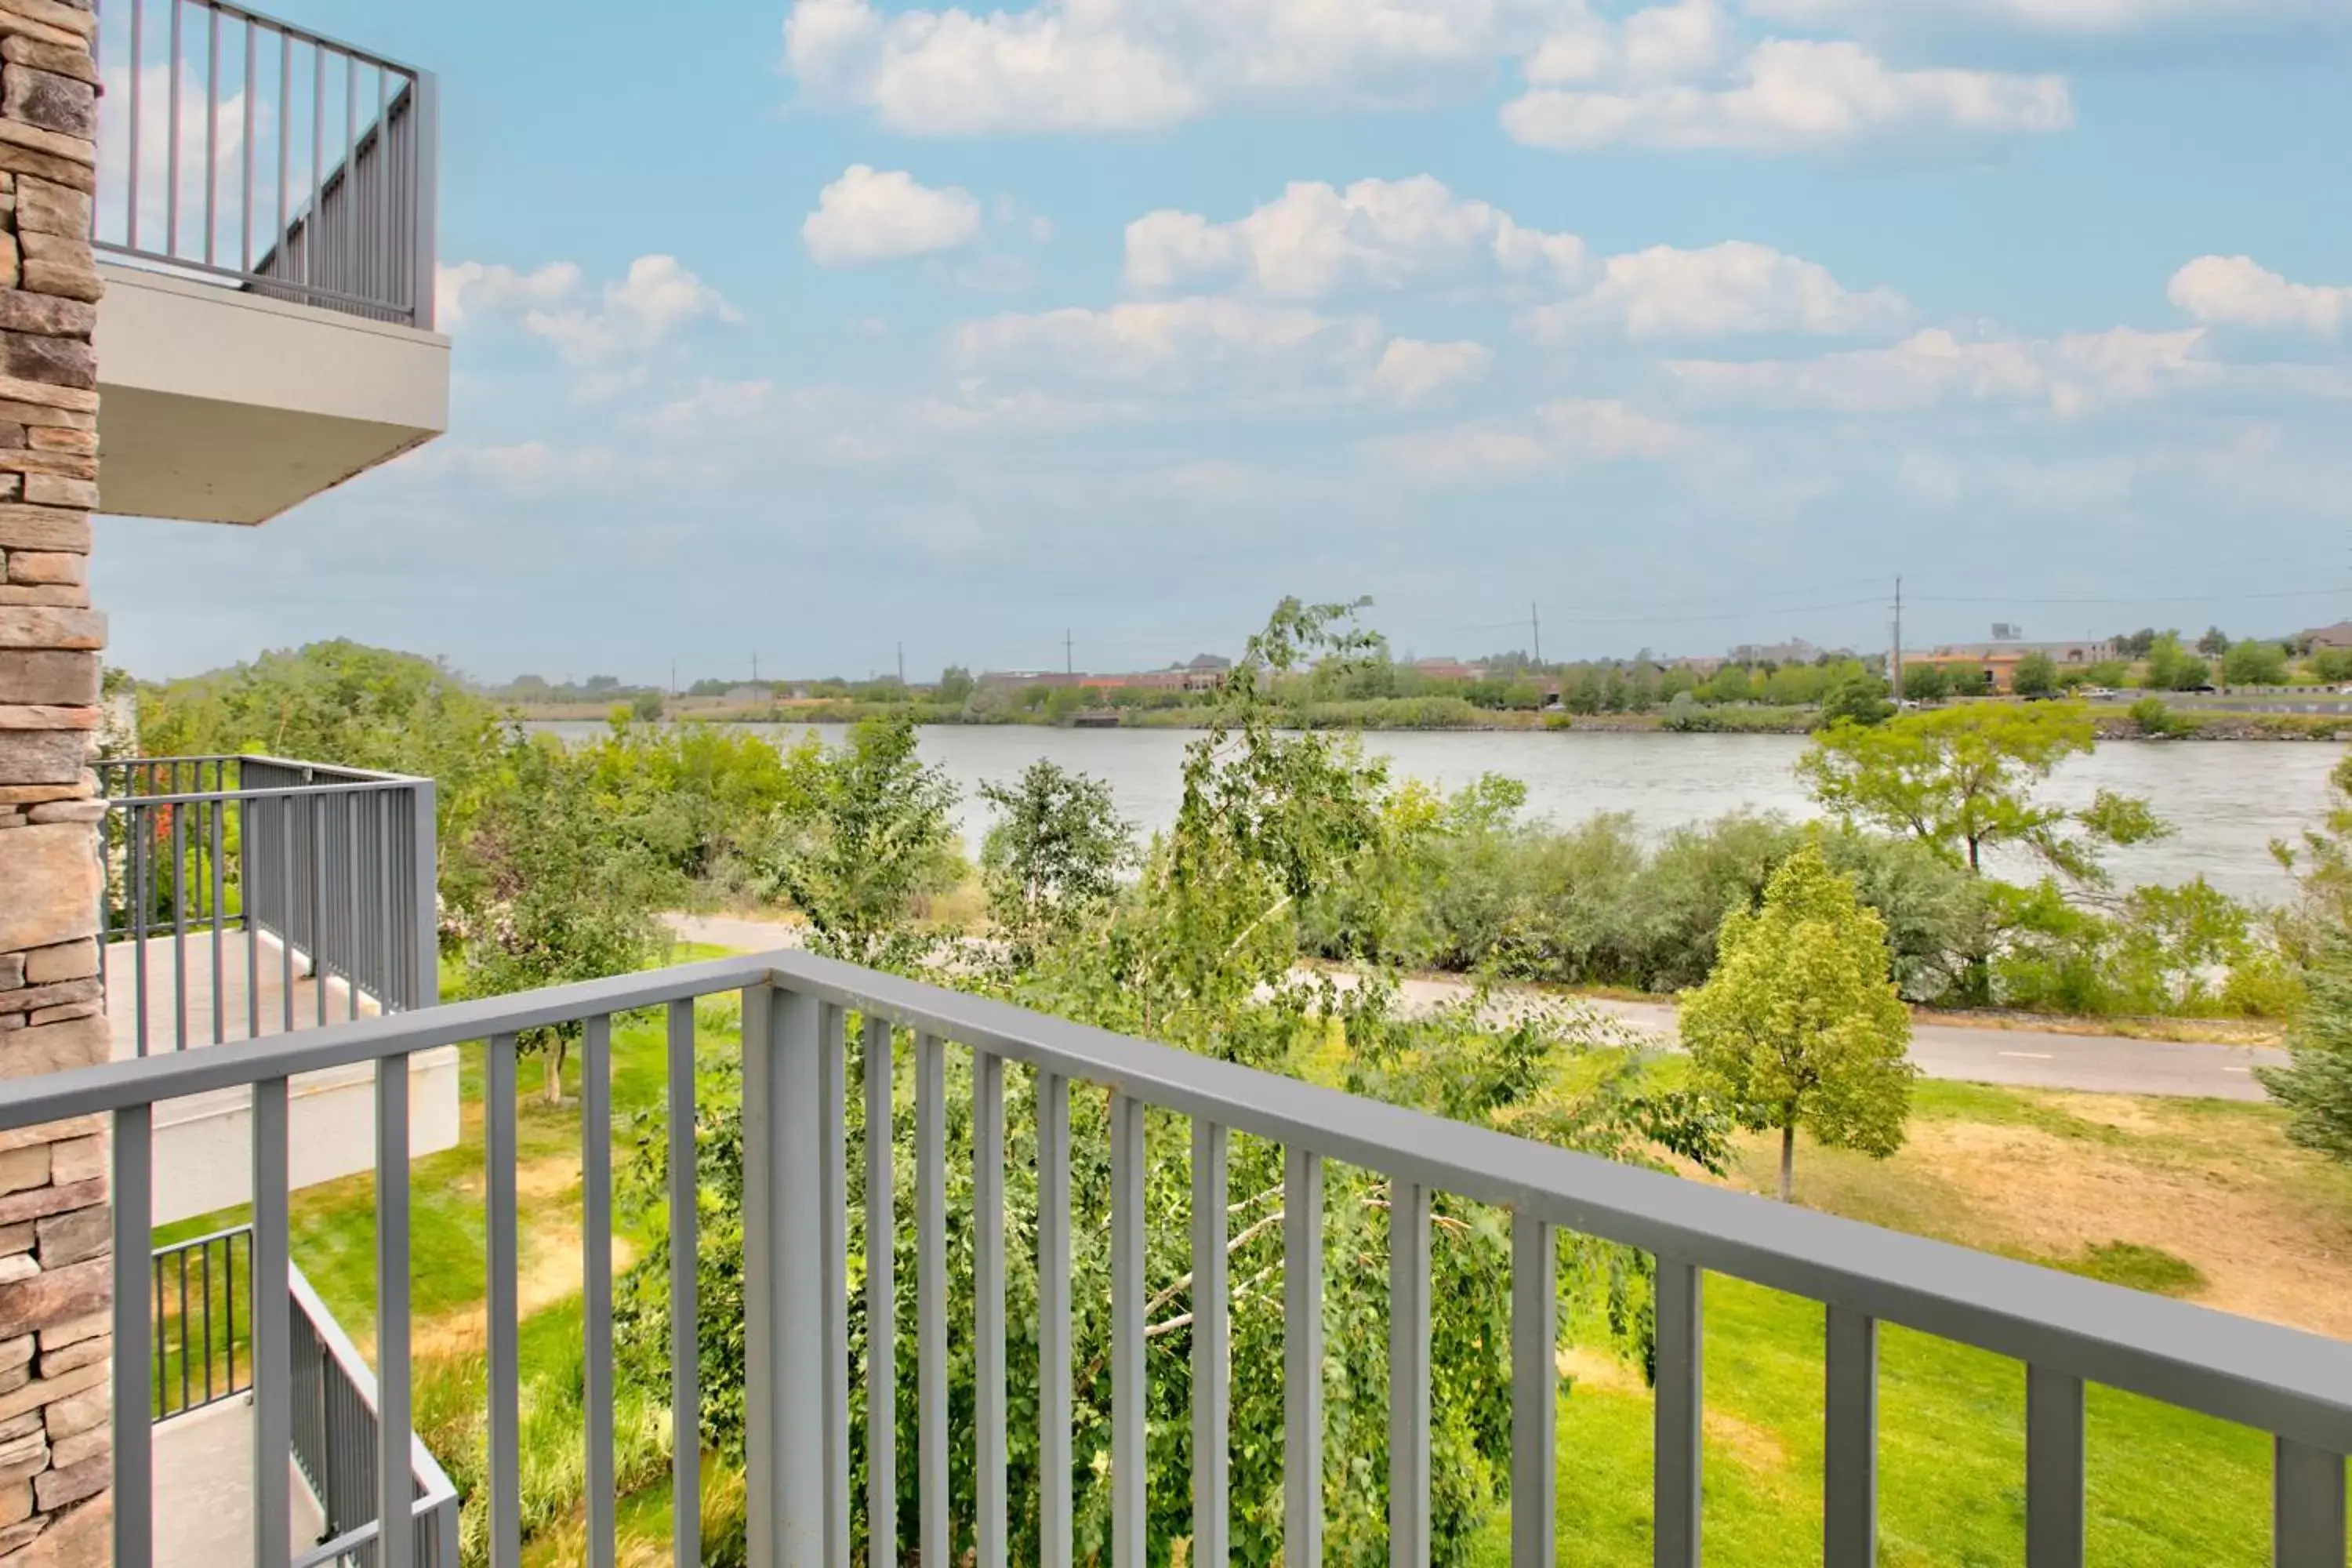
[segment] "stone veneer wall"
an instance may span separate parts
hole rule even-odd
[[[104,810],[88,765],[99,727],[104,619],[89,606],[86,573],[97,494],[97,373],[91,341],[100,285],[89,244],[96,170],[95,18],[88,0],[0,0],[0,1079],[50,1072],[105,1060],[110,1046],[99,975],[97,826]],[[110,1228],[104,1129],[95,1120],[0,1134],[0,1568],[101,1564],[110,1557]]]

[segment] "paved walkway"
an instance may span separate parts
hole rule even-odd
[[[2284,1064],[2287,1054],[2273,1047],[2150,1041],[2117,1036],[2067,1034],[2030,1029],[1921,1024],[1915,1026],[1910,1055],[1926,1077],[1938,1079],[2095,1092],[2259,1100],[2266,1096],[2251,1070],[2258,1066]],[[672,915],[672,926],[686,939],[743,952],[759,952],[802,945],[800,927],[753,919]],[[1592,1000],[1590,1004],[1671,1047],[1675,1037],[1675,1009],[1672,1004]],[[1467,994],[1465,982],[1419,977],[1403,983],[1408,1005],[1433,1006]]]

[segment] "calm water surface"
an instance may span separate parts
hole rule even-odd
[[[1601,812],[1625,813],[1652,834],[1744,808],[1816,816],[1791,770],[1804,740],[1782,736],[1573,732],[1388,732],[1365,735],[1367,750],[1391,759],[1395,773],[1453,790],[1489,772],[1517,779],[1528,788],[1529,813],[1570,824]],[[2120,880],[2135,883],[2177,883],[2200,874],[2238,897],[2279,900],[2290,886],[2268,851],[2272,838],[2296,837],[2324,807],[2326,774],[2343,752],[2335,745],[2297,742],[2115,742],[2064,765],[2049,786],[2050,798],[2067,805],[2087,805],[2101,787],[2146,796],[2177,832],[2168,840],[2116,853],[2110,861]],[[977,847],[990,820],[977,785],[1013,781],[1032,761],[1045,758],[1108,782],[1124,814],[1148,832],[1169,826],[1178,806],[1181,752],[1194,732],[1171,730],[1078,731],[1026,726],[923,729],[919,746],[925,760],[945,766],[959,789],[958,827],[967,846]],[[813,730],[832,744],[841,741],[844,726],[742,726],[786,743]],[[532,726],[573,740],[593,737],[604,725],[569,722]]]

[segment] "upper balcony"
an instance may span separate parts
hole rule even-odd
[[[289,1255],[288,1085],[301,1073],[353,1068],[375,1072],[374,1397],[362,1428],[400,1435],[415,1426],[409,1125],[402,1086],[417,1053],[482,1041],[484,1342],[471,1373],[485,1434],[462,1481],[493,1568],[522,1563],[525,1420],[523,1132],[541,1156],[551,1120],[518,1121],[517,1053],[535,1032],[578,1026],[581,1102],[560,1124],[579,1149],[581,1316],[564,1324],[565,1386],[580,1390],[585,1477],[573,1561],[611,1565],[616,1557],[614,1020],[650,1013],[667,1091],[667,1131],[645,1145],[666,1172],[667,1399],[674,1432],[705,1431],[702,1371],[714,1353],[740,1357],[748,1562],[756,1568],[1008,1562],[1013,1526],[1035,1531],[1046,1564],[1089,1560],[1139,1565],[1172,1513],[1187,1521],[1189,1563],[1231,1561],[1244,1509],[1264,1557],[1269,1445],[1278,1449],[1282,1559],[1318,1563],[1330,1500],[1379,1488],[1396,1568],[1431,1562],[1433,1402],[1459,1397],[1431,1325],[1463,1202],[1492,1210],[1509,1236],[1502,1308],[1476,1331],[1509,1370],[1475,1420],[1508,1445],[1507,1556],[1516,1568],[1550,1568],[1563,1527],[1557,1436],[1560,1238],[1581,1233],[1646,1255],[1655,1299],[1648,1558],[1661,1568],[1696,1568],[1711,1508],[1706,1366],[1725,1352],[1710,1275],[1819,1303],[1820,1560],[1835,1568],[1879,1563],[1881,1385],[1939,1397],[1889,1399],[1888,1424],[1928,1422],[1938,1443],[1971,1394],[1948,1357],[1899,1373],[1879,1354],[1888,1325],[2004,1359],[2022,1425],[2003,1502],[2021,1513],[2027,1568],[2080,1568],[2118,1489],[2193,1497],[2206,1481],[2170,1446],[2120,1472],[2093,1384],[2251,1428],[2272,1462],[2267,1525],[2244,1521],[2245,1556],[2288,1568],[2344,1568],[2352,1349],[2337,1342],[1603,1160],[804,953],[778,952],[418,1011],[0,1083],[0,1131],[80,1116],[109,1119],[116,1195],[110,1272],[114,1339],[112,1563],[151,1568],[180,1530],[150,1421],[163,1317],[149,1242],[157,1109],[177,1097],[236,1087],[252,1094],[247,1484],[223,1483],[258,1564],[318,1563],[328,1548],[297,1552],[292,1476],[312,1473],[302,1424],[320,1359],[305,1349]],[[373,1444],[371,1490],[323,1525],[385,1567],[445,1562],[449,1498],[413,1445]],[[741,1095],[740,1304],[703,1299],[698,1226],[718,1219],[695,1121],[731,1080],[698,1075],[698,1047],[736,1054]],[[670,1561],[701,1562],[697,1444],[674,1444]],[[1357,1446],[1384,1431],[1383,1458],[1340,1476],[1325,1464],[1339,1421]],[[1382,1217],[1328,1250],[1336,1192]],[[1381,1342],[1354,1360],[1326,1334],[1371,1315]],[[740,998],[740,1043],[708,1037]],[[1248,1451],[1230,1451],[1244,1402],[1256,1424]],[[1034,1308],[1007,1287],[1034,1270]],[[1089,1510],[1074,1518],[1082,1450]]]
[[[260,523],[446,431],[450,343],[433,330],[437,142],[436,84],[432,74],[218,0],[113,0],[101,9],[98,52],[105,82],[91,237],[105,283],[95,339],[100,369],[102,507],[110,513],[243,524]]]

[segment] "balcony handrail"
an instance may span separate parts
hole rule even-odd
[[[981,1064],[1023,1063],[1062,1095],[1076,1081],[1108,1089],[1117,1106],[1189,1114],[1201,1131],[1248,1133],[1287,1148],[1295,1207],[1315,1214],[1323,1159],[1360,1166],[1422,1195],[1438,1190],[1508,1209],[1517,1238],[1565,1228],[1643,1249],[1658,1257],[1658,1525],[1662,1540],[1696,1539],[1701,1274],[1715,1271],[1826,1304],[1831,1321],[1830,1449],[1850,1453],[1856,1421],[1875,1443],[1875,1398],[1857,1400],[1851,1330],[1891,1322],[2020,1360],[2027,1369],[2029,1516],[2045,1521],[2083,1510],[2082,1388],[2094,1382],[2273,1434],[2277,1447],[2276,1527],[2284,1563],[2342,1561],[2345,1455],[2352,1450],[2352,1344],[1643,1170],[799,952],[781,951],[433,1008],[171,1058],[115,1063],[0,1084],[0,1131],[90,1113],[114,1117],[119,1226],[144,1221],[150,1107],[163,1099],[255,1085],[257,1109],[281,1094],[290,1074],[379,1063],[378,1171],[404,1168],[404,1058],[423,1049],[488,1038],[491,1126],[511,1117],[516,1034],[584,1019],[583,1129],[610,1124],[596,1086],[608,1070],[612,1014],[669,1005],[673,1108],[693,1106],[693,1000],[726,991],[744,993],[746,1218],[747,1356],[754,1563],[839,1560],[764,1532],[763,1518],[813,1530],[846,1425],[776,1417],[820,1396],[846,1352],[846,1326],[823,1255],[841,1243],[826,1211],[841,1202],[841,1020],[852,1009],[917,1035],[919,1115],[936,1138],[939,1042],[959,1043]],[[1140,1117],[1113,1114],[1115,1389],[1141,1375]],[[514,1260],[511,1132],[494,1132],[488,1207],[493,1279],[491,1352],[493,1542],[511,1478],[499,1447],[500,1401],[513,1398],[514,1343],[496,1282]],[[379,1213],[379,1256],[394,1260],[378,1313],[383,1342],[405,1343],[405,1200]],[[595,1532],[597,1388],[610,1395],[610,1322],[599,1318],[590,1275],[591,1533]],[[610,1148],[583,1131],[585,1231],[610,1222]],[[1115,1394],[1113,1468],[1141,1463],[1140,1411]],[[673,1224],[691,1226],[691,1159],[673,1164]],[[677,1358],[681,1430],[693,1430],[691,1339]],[[1832,1519],[1859,1505],[1851,1469],[1831,1482]],[[1549,1391],[1549,1329],[1520,1372]],[[1310,1337],[1318,1308],[1286,1295],[1286,1318]],[[1413,1365],[1392,1348],[1392,1398],[1407,1392]],[[671,1281],[692,1323],[691,1268]],[[1001,1151],[1002,1074],[974,1074],[991,1083]],[[918,1207],[927,1236],[943,1222],[929,1199]],[[1391,1485],[1391,1507],[1411,1507],[1410,1486]],[[1549,1442],[1519,1421],[1513,1442]],[[888,1225],[889,1206],[877,1199],[867,1223]],[[1312,1223],[1292,1241],[1319,1253]],[[1861,1385],[1875,1385],[1874,1347]]]
[[[434,323],[438,141],[437,84],[434,73],[226,0],[113,0],[100,10],[93,48],[104,68],[126,77],[125,90],[102,100],[100,138],[127,144],[117,159],[123,172],[93,204],[90,241],[97,251],[169,274],[218,280],[247,292],[430,331]]]

